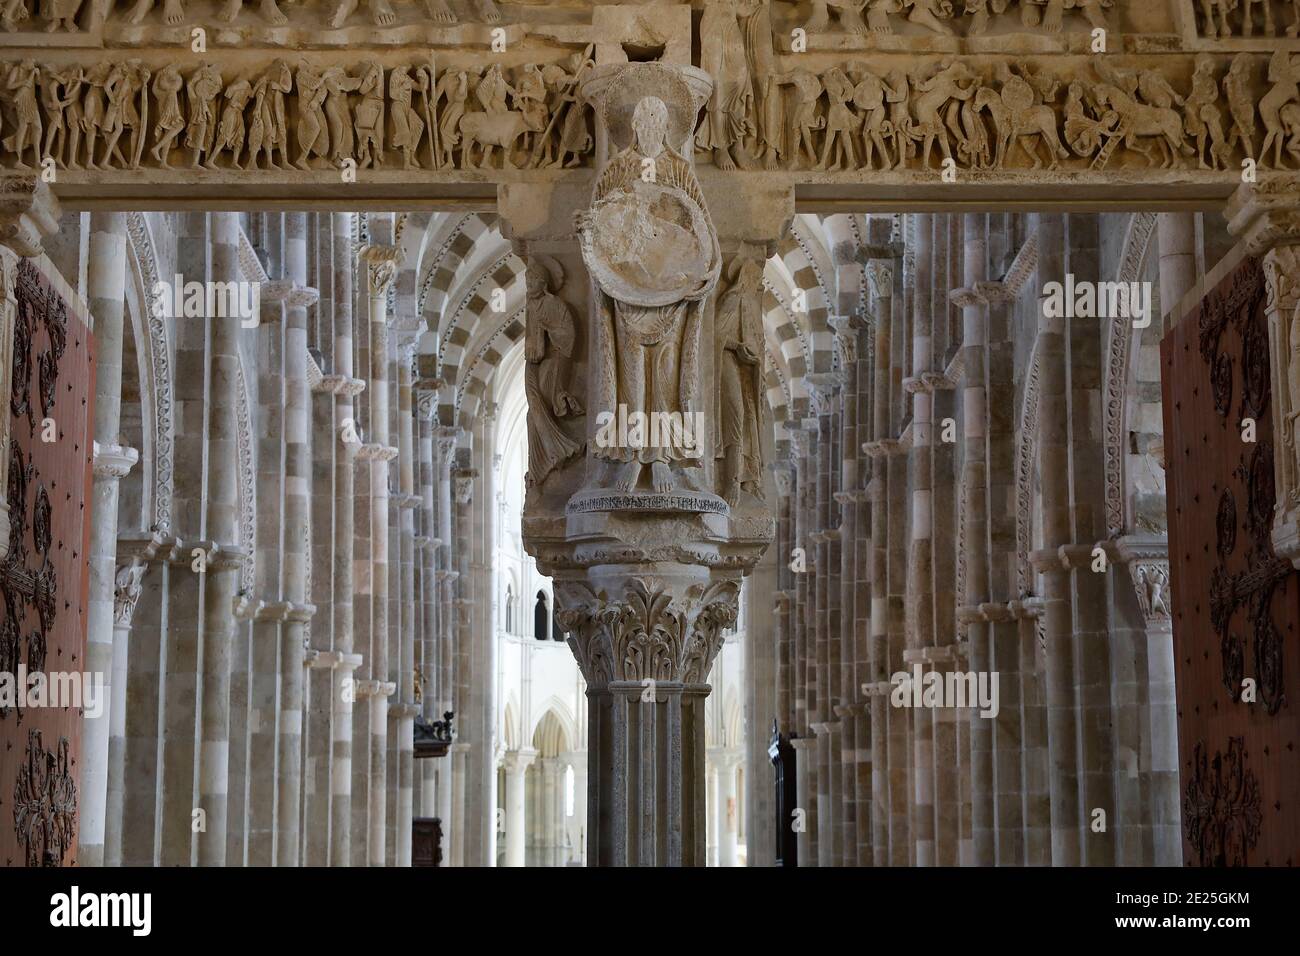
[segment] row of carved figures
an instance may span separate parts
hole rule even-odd
[[[580,101],[576,87],[592,62],[579,53],[567,63],[525,66],[511,72],[496,64],[484,70],[448,70],[437,76],[429,65],[386,68],[371,60],[353,68],[276,60],[261,75],[224,77],[215,65],[207,62],[186,75],[173,63],[154,73],[140,61],[103,62],[88,71],[74,64],[60,69],[26,60],[0,72],[7,112],[4,150],[18,169],[53,162],[57,168],[117,169],[171,166],[178,151],[190,168],[223,169],[345,168],[350,160],[359,168],[382,167],[390,150],[399,155],[402,168],[554,168],[578,165],[592,149],[588,106]]]
[[[91,18],[106,19],[113,0],[100,0],[96,3],[79,0],[0,0],[0,24],[9,32],[23,27],[29,29],[39,20],[48,33],[61,29],[75,33]],[[459,19],[446,0],[420,0],[428,21],[440,25],[454,25]],[[358,7],[359,0],[332,0],[325,24],[332,28],[342,28]],[[364,0],[373,25],[384,27],[395,24],[398,18],[389,0]],[[116,19],[133,25],[142,23],[156,4],[156,0],[129,0]],[[162,21],[169,26],[188,24],[193,19],[186,13],[182,0],[163,0]],[[259,0],[258,5],[261,19],[270,25],[281,26],[290,22],[275,0]],[[223,0],[216,16],[218,23],[233,23],[238,19],[244,5],[243,0]],[[502,19],[494,0],[472,0],[475,11],[484,23],[496,23]]]
[[[1006,60],[988,69],[952,57],[922,72],[893,71],[883,77],[855,65],[831,68],[820,75],[797,69],[741,83],[741,95],[714,101],[696,144],[712,151],[717,165],[825,170],[932,168],[947,158],[970,170],[1017,168],[1021,152],[1034,168],[1055,167],[1073,155],[1101,170],[1121,148],[1166,168],[1193,163],[1203,169],[1239,168],[1241,159],[1253,158],[1262,166],[1285,169],[1284,154],[1300,165],[1300,59],[1280,50],[1267,61],[1268,92],[1256,102],[1257,83],[1265,57],[1239,53],[1224,70],[1208,54],[1197,59],[1189,90],[1181,93],[1159,70],[1117,67],[1102,57],[1091,62],[1098,79],[1055,75]]]
[[[1107,28],[1106,13],[1113,5],[1113,0],[815,0],[814,0],[811,1],[812,14],[803,27],[809,33],[825,32],[835,20],[848,33],[886,35],[894,33],[894,22],[902,19],[941,35],[953,35],[958,32],[952,23],[961,22],[965,35],[976,36],[986,33],[994,16],[1019,5],[1021,26],[1026,30],[1047,33],[1059,33],[1066,27],[1066,14],[1072,11],[1082,15],[1082,22],[1093,28]]]

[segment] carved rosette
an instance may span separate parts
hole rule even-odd
[[[630,578],[617,598],[593,591],[585,582],[556,582],[557,617],[589,686],[598,687],[615,682],[674,682],[699,685],[706,681],[713,661],[722,646],[726,629],[735,626],[738,613],[739,581],[718,581],[692,584],[680,595],[650,576]]]

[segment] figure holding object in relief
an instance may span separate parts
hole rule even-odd
[[[716,284],[721,265],[717,236],[707,214],[704,198],[690,162],[668,145],[669,107],[656,96],[641,98],[632,117],[635,141],[610,160],[597,181],[591,208],[578,219],[583,256],[595,285],[596,320],[592,405],[602,420],[677,422],[655,441],[600,442],[591,452],[613,468],[612,487],[625,493],[636,490],[644,465],[650,465],[652,490],[661,495],[677,490],[681,470],[703,465],[702,440],[694,428],[701,410],[699,357],[704,304]]]

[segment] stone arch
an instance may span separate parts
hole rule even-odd
[[[132,212],[126,214],[130,271],[128,287],[129,311],[141,369],[140,377],[144,420],[143,429],[145,446],[141,450],[141,460],[150,464],[150,470],[144,481],[143,513],[150,529],[164,535],[171,533],[174,484],[174,461],[173,378],[170,333],[164,310],[155,306],[154,289],[160,280],[156,249],[147,217],[144,213]]]
[[[577,739],[574,730],[574,722],[563,702],[553,696],[546,703],[542,715],[536,723],[530,738],[532,746],[542,758],[557,757],[572,750],[573,742]]]
[[[1113,538],[1133,529],[1135,519],[1133,497],[1129,488],[1132,477],[1131,459],[1135,456],[1126,448],[1133,403],[1141,401],[1138,391],[1142,384],[1139,358],[1143,345],[1143,329],[1137,329],[1129,319],[1112,320],[1107,337],[1107,362],[1104,381],[1104,476],[1107,529]],[[1125,284],[1139,281],[1151,249],[1157,218],[1156,213],[1135,213],[1130,218],[1120,259],[1117,281]]]

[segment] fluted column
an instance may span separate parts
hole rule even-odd
[[[136,450],[119,446],[123,321],[126,262],[125,218],[123,214],[93,214],[88,255],[88,302],[93,319],[94,352],[96,361],[93,481],[87,605],[86,672],[105,677],[100,713],[86,714],[80,764],[81,811],[78,832],[78,862],[85,867],[103,865],[112,695],[118,494],[119,482],[139,458]]]

